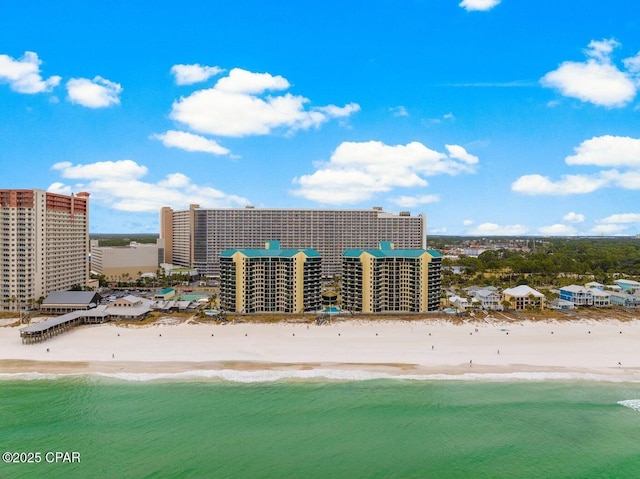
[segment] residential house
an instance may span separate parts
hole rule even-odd
[[[522,310],[536,308],[544,309],[545,305],[545,295],[526,285],[521,285],[516,287],[505,289],[502,294],[503,301],[509,303],[511,309]]]

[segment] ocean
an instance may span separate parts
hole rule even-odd
[[[5,375],[0,382],[0,448],[3,453],[0,478],[451,478],[640,478],[640,383],[557,380],[510,381],[390,379],[264,378],[260,375],[201,379],[176,375],[75,376]]]

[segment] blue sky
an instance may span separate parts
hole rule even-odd
[[[159,208],[166,205],[180,210],[195,202],[204,207],[371,208],[427,214],[429,234],[468,235],[629,235],[640,234],[640,4],[635,0],[569,0],[273,1],[87,2],[5,2],[0,11],[0,188],[37,188],[66,193],[91,192],[91,232],[158,232]]]

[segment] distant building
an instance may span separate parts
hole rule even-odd
[[[142,275],[152,273],[155,275],[158,269],[164,255],[164,249],[162,245],[162,240],[158,240],[155,244],[149,244],[132,242],[129,246],[109,247],[101,247],[98,240],[91,240],[91,272],[96,274],[105,276],[107,280],[113,281],[124,280],[138,280]]]
[[[526,285],[521,285],[516,287],[505,289],[502,294],[503,296],[503,301],[509,303],[511,309],[518,310],[522,310],[535,308],[544,309],[545,305],[545,295]]]
[[[196,268],[202,276],[216,276],[220,274],[220,255],[223,251],[234,248],[247,249],[261,248],[266,237],[280,241],[281,247],[286,249],[295,248],[315,249],[322,257],[322,275],[331,276],[341,274],[342,252],[349,248],[374,248],[383,240],[391,240],[400,248],[425,248],[426,220],[424,215],[412,216],[408,211],[395,214],[385,212],[379,207],[367,210],[279,209],[256,208],[216,209],[201,208],[192,204],[188,210],[175,211],[168,207],[161,208],[161,218],[160,238],[165,240],[165,262],[184,267]]]
[[[395,311],[416,312],[437,311],[440,307],[441,277],[441,254],[433,250],[417,249],[395,249],[392,242],[382,241],[378,249],[348,249],[343,253],[342,282],[342,309],[357,312],[390,312]]]
[[[38,190],[16,190],[0,189],[0,310],[16,311],[33,308],[35,302],[54,291],[68,290],[74,286],[85,287],[89,278],[88,262],[89,250],[89,193],[65,195]]]
[[[321,294],[321,256],[316,250],[301,248],[281,248],[278,240],[265,243],[265,249],[227,249],[220,254],[220,304],[222,309],[229,311],[250,313],[265,312],[274,312],[291,313],[320,310],[322,305]]]

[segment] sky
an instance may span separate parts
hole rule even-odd
[[[603,236],[640,234],[640,4],[635,0],[326,0],[322,2],[238,0],[129,2],[36,1],[4,2],[0,9],[0,188],[40,189],[68,194],[89,191],[91,233],[158,233],[160,207],[186,209],[190,203],[209,208],[234,207],[368,209],[378,205],[390,212],[425,213],[429,235],[513,236]]]

